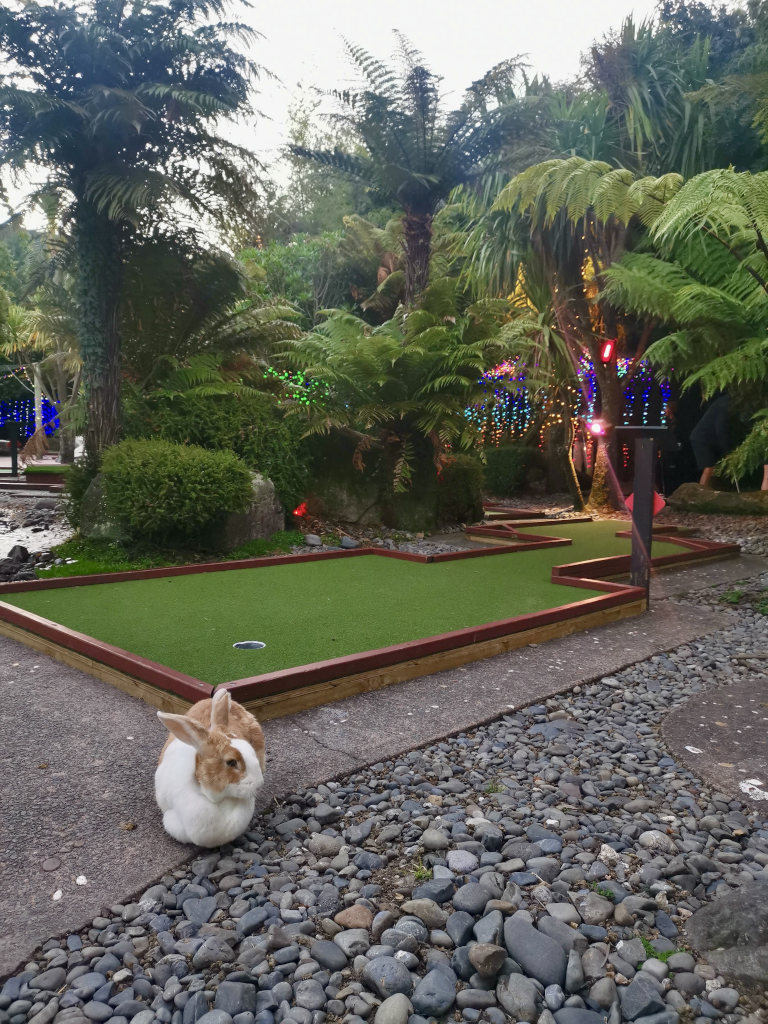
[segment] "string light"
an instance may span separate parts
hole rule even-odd
[[[15,421],[21,425],[24,437],[30,437],[35,431],[35,411],[33,397],[14,400],[0,400],[0,428],[8,421]],[[57,406],[49,402],[47,398],[43,397],[42,406],[43,426],[47,435],[52,435],[60,426],[60,421]]]
[[[301,371],[279,371],[272,367],[267,367],[263,375],[264,379],[271,379],[279,381],[287,393],[282,397],[306,406],[321,404],[322,400],[330,398],[330,389],[324,381],[306,377]],[[282,405],[282,398],[277,396],[277,403]]]

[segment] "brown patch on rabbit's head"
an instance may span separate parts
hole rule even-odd
[[[204,746],[197,751],[195,775],[201,787],[212,794],[221,794],[231,786],[238,786],[246,777],[246,764],[242,752],[232,745],[232,740],[221,732],[211,731]]]

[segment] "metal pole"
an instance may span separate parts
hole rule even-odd
[[[630,578],[631,585],[645,588],[647,598],[649,596],[653,517],[654,473],[656,442],[653,437],[637,438],[635,451],[634,491],[632,517],[632,544]]]

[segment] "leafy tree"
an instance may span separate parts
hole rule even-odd
[[[606,271],[603,294],[610,302],[640,316],[653,318],[666,326],[668,333],[650,346],[646,355],[657,365],[683,378],[685,389],[699,384],[705,399],[722,390],[754,414],[753,426],[745,441],[725,458],[724,467],[737,479],[768,462],[768,194],[768,172],[753,175],[722,168],[690,179],[666,204],[653,223],[652,236],[659,253],[630,253]]]
[[[175,0],[167,5],[144,0],[89,0],[56,4],[12,0],[0,9],[0,46],[7,60],[0,82],[0,161],[14,173],[35,164],[49,175],[42,191],[59,194],[74,244],[79,347],[83,361],[88,418],[85,444],[93,456],[118,439],[121,344],[119,308],[124,286],[124,267],[131,248],[160,222],[169,227],[209,217],[220,223],[250,216],[256,166],[255,158],[220,135],[221,124],[247,108],[250,86],[259,68],[235,46],[237,42],[253,42],[254,33],[245,26],[225,21],[225,0]]]
[[[492,299],[464,306],[457,281],[445,278],[433,283],[423,294],[420,309],[397,315],[376,328],[350,313],[337,313],[295,344],[284,354],[288,364],[310,377],[322,377],[330,391],[329,399],[307,408],[309,434],[340,433],[356,441],[354,460],[361,468],[365,452],[373,448],[383,452],[389,486],[394,494],[407,490],[416,466],[416,448],[424,441],[431,451],[436,468],[444,463],[448,450],[471,449],[477,442],[477,432],[464,415],[467,407],[481,392],[479,381],[484,371],[503,355],[504,348],[498,331],[506,315],[507,302]]]
[[[382,203],[403,211],[403,250],[406,306],[411,307],[428,284],[432,238],[432,222],[436,211],[458,184],[474,179],[496,161],[503,145],[514,133],[518,110],[506,102],[520,65],[515,59],[500,64],[468,89],[461,107],[447,113],[440,108],[439,79],[426,67],[422,56],[401,38],[400,57],[402,68],[399,74],[359,47],[347,45],[347,53],[366,81],[366,89],[336,93],[342,111],[336,120],[350,136],[360,140],[363,153],[313,148],[297,145],[291,146],[292,153],[344,173],[349,178],[363,182]]]
[[[543,297],[536,303],[556,348],[562,339],[574,366],[583,355],[593,364],[600,395],[601,417],[607,428],[606,443],[600,446],[589,504],[596,506],[619,500],[609,463],[614,447],[613,428],[620,423],[623,400],[616,362],[602,363],[599,352],[606,339],[616,339],[618,354],[632,359],[628,372],[631,379],[650,340],[653,322],[624,314],[601,295],[605,272],[642,238],[641,225],[651,223],[666,201],[683,183],[679,175],[636,178],[629,170],[573,156],[566,160],[551,160],[530,168],[507,183],[489,213],[480,215],[471,227],[464,246],[472,257],[467,273],[476,288],[485,286],[496,294],[511,294],[517,286],[521,275],[535,277],[549,293],[549,305]],[[530,343],[536,348],[542,335],[533,332]]]

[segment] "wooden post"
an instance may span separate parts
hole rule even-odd
[[[656,447],[655,437],[640,437],[636,439],[632,521],[632,541],[630,579],[631,585],[642,587],[649,593],[653,519],[654,474]]]

